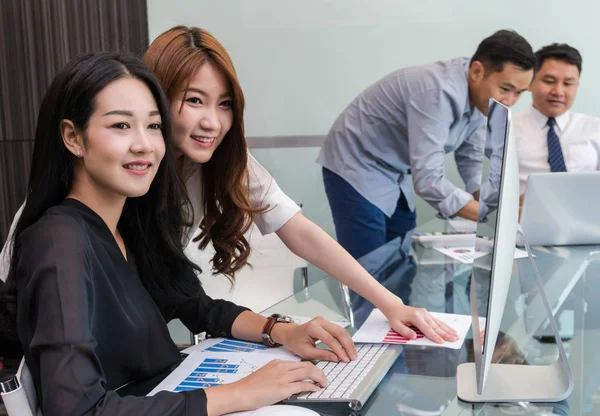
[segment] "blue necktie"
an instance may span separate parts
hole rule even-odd
[[[554,127],[556,124],[556,120],[553,118],[549,118],[547,124],[549,128],[547,136],[548,152],[548,161],[550,165],[551,172],[566,172],[566,168],[561,147],[558,137],[555,132]]]

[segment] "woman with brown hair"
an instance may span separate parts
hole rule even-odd
[[[176,26],[159,35],[151,44],[144,57],[144,61],[158,77],[169,99],[173,126],[175,153],[181,178],[185,183],[194,210],[194,225],[186,232],[187,238],[183,242],[186,246],[199,227],[201,232],[194,240],[202,250],[212,241],[216,253],[212,259],[213,271],[231,277],[247,263],[251,247],[244,235],[254,222],[263,234],[275,232],[292,252],[325,271],[371,302],[385,314],[394,329],[406,337],[415,338],[416,334],[409,326],[414,325],[429,338],[439,343],[456,340],[456,332],[435,318],[424,309],[410,307],[380,284],[333,239],[319,227],[302,215],[298,206],[282,192],[268,172],[248,153],[243,124],[244,98],[232,61],[223,46],[207,31],[194,27]]]

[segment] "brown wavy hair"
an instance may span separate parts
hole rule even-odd
[[[195,27],[175,26],[158,36],[149,47],[144,56],[143,60],[157,76],[171,102],[183,91],[187,90],[196,71],[204,64],[209,63],[225,77],[232,98],[233,120],[231,128],[208,162],[202,164],[203,196],[203,218],[200,224],[201,233],[192,241],[199,242],[199,249],[205,249],[211,240],[216,251],[212,260],[213,272],[225,275],[232,279],[237,271],[247,264],[251,248],[244,234],[248,231],[256,216],[267,209],[254,208],[250,201],[250,179],[248,167],[248,153],[244,130],[243,116],[245,101],[231,58],[223,46],[206,30]]]

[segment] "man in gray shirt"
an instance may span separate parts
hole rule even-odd
[[[338,240],[354,257],[358,258],[415,227],[415,192],[440,212],[444,219],[456,215],[477,221],[479,205],[477,201],[480,186],[485,140],[485,124],[489,99],[493,98],[508,106],[514,105],[533,79],[534,53],[528,42],[514,31],[501,30],[481,42],[474,56],[397,70],[366,89],[347,107],[334,123],[317,160],[323,167],[324,184],[331,208]],[[444,177],[444,155],[454,151],[456,162],[466,190],[460,189]]]

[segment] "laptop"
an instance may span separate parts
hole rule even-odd
[[[600,244],[600,172],[562,172],[560,173],[547,173],[533,174],[528,177],[520,223],[523,231],[527,238],[530,245],[583,245]]]

